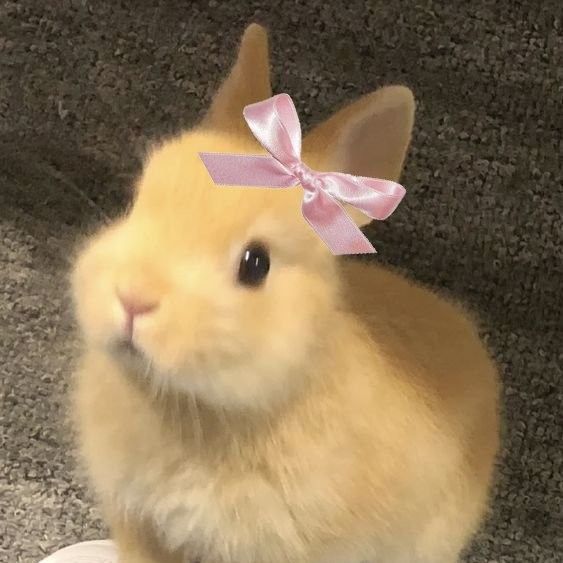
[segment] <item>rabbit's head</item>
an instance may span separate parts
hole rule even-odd
[[[243,122],[243,106],[271,96],[266,32],[260,26],[252,25],[245,32],[234,68],[218,92],[205,119],[192,130],[159,146],[150,154],[138,183],[134,203],[128,214],[93,237],[79,255],[72,277],[78,319],[88,346],[125,362],[156,386],[193,394],[208,403],[226,408],[266,408],[285,397],[304,381],[316,354],[326,352],[332,321],[341,306],[338,262],[301,215],[302,189],[222,188],[213,184],[199,157],[198,152],[257,153],[260,149]],[[397,180],[411,135],[414,105],[409,89],[387,86],[346,107],[304,137],[303,161],[315,168]],[[360,225],[366,217],[348,210]]]

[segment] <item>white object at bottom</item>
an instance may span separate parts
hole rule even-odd
[[[89,541],[76,544],[62,549],[42,560],[38,563],[117,563],[118,560],[116,547],[111,540],[98,540],[96,541]]]

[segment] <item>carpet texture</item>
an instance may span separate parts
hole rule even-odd
[[[413,88],[418,100],[417,126],[403,181],[409,194],[389,221],[368,230],[380,253],[375,259],[398,266],[415,279],[444,290],[467,303],[481,316],[485,336],[502,370],[504,386],[504,442],[491,517],[465,557],[469,563],[552,563],[563,561],[562,477],[563,455],[561,358],[562,296],[561,55],[563,51],[560,3],[525,0],[419,1],[302,0],[271,2],[55,0],[0,1],[0,457],[0,561],[33,563],[63,545],[107,534],[76,470],[65,421],[67,385],[77,349],[65,275],[76,244],[106,216],[118,214],[129,199],[128,190],[148,142],[186,127],[201,114],[230,63],[243,28],[253,19],[271,28],[275,91],[290,93],[307,128],[342,104],[385,83],[404,83]]]

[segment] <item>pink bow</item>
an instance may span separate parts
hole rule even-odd
[[[304,217],[335,255],[373,253],[377,251],[344,210],[339,201],[353,206],[373,219],[383,220],[393,213],[405,194],[405,188],[392,181],[362,177],[336,172],[316,172],[301,161],[301,129],[297,113],[291,97],[286,94],[280,94],[263,101],[246,106],[243,113],[245,120],[256,138],[271,155],[246,155],[215,153],[199,153],[201,158],[213,181],[220,185],[285,188],[301,184],[304,191],[302,211]]]

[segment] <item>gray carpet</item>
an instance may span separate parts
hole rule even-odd
[[[491,518],[466,556],[469,563],[563,562],[561,325],[562,295],[561,55],[563,51],[560,3],[532,0],[418,1],[302,0],[293,2],[135,1],[0,0],[0,437],[0,561],[33,563],[61,545],[106,535],[81,478],[76,475],[65,420],[65,393],[76,350],[65,276],[74,244],[101,221],[103,214],[115,215],[128,203],[128,187],[147,142],[189,125],[202,112],[231,61],[234,47],[245,25],[254,19],[267,23],[272,31],[275,90],[290,92],[307,127],[341,104],[386,82],[406,83],[413,88],[419,101],[416,133],[404,179],[409,195],[391,219],[372,233],[380,252],[376,259],[398,266],[418,280],[443,289],[468,303],[482,318],[485,335],[501,367],[504,381],[505,437]]]

